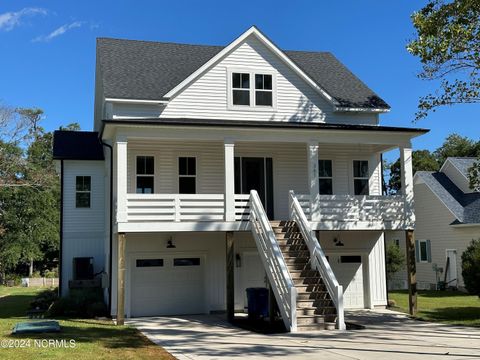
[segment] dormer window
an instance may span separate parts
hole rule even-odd
[[[245,105],[250,106],[250,73],[232,73],[232,93],[233,105]]]
[[[228,105],[231,110],[257,110],[270,111],[275,108],[275,78],[273,74],[263,73],[264,72],[243,71],[229,71],[229,96]]]
[[[255,104],[258,106],[273,106],[273,94],[272,79],[272,75],[266,74],[255,74]]]

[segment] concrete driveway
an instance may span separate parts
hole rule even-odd
[[[359,311],[346,313],[346,318],[365,325],[367,329],[359,330],[350,330],[345,332],[333,331],[271,335],[262,335],[233,327],[222,316],[196,316],[162,317],[130,319],[127,323],[136,327],[150,339],[179,359],[233,359],[238,358],[254,359],[273,358],[296,359],[384,359],[480,359],[480,329],[448,326],[411,320],[405,315],[384,310],[385,311]]]

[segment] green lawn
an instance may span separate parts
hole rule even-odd
[[[17,359],[68,359],[72,358],[85,359],[89,358],[102,359],[158,359],[169,360],[174,358],[160,347],[152,343],[135,329],[127,326],[115,326],[109,321],[101,321],[89,319],[68,319],[60,320],[62,331],[56,334],[22,335],[11,335],[11,330],[17,322],[26,321],[25,313],[30,302],[41,290],[37,288],[25,288],[17,287],[9,288],[0,286],[0,341],[5,340],[21,339],[30,340],[30,346],[25,348],[7,349],[0,347],[0,358]],[[75,348],[41,348],[33,346],[36,339],[75,340]]]
[[[418,291],[418,309],[417,318],[422,320],[459,325],[472,326],[480,327],[480,300],[478,296],[473,296],[465,294],[461,292],[449,291]],[[397,306],[391,309],[404,312],[408,312],[408,291],[393,291],[389,293],[389,299],[395,300]]]

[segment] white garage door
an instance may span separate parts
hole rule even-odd
[[[205,291],[204,278],[205,258],[197,255],[177,256],[159,254],[155,256],[137,257],[132,261],[131,282],[131,316],[145,316],[191,314],[205,313]]]
[[[360,255],[340,255],[338,256],[330,256],[330,263],[339,283],[343,286],[344,292],[344,304],[345,308],[364,308],[364,289],[363,272],[362,259]]]

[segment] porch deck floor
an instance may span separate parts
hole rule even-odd
[[[258,334],[235,327],[227,322],[224,316],[216,315],[198,315],[163,317],[153,317],[129,319],[126,323],[139,329],[150,339],[179,359],[229,359],[236,358],[259,359],[267,358],[302,359],[386,359],[436,359],[440,357],[447,359],[480,359],[480,329],[444,325],[411,320],[406,315],[386,310],[367,311],[367,310],[346,312],[346,321],[351,321],[367,326],[362,330],[304,332],[268,335]]]

